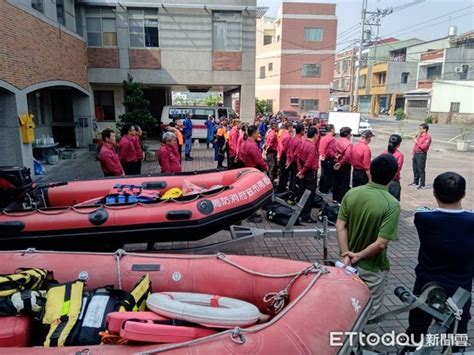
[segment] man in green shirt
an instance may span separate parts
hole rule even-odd
[[[340,209],[336,226],[338,241],[342,257],[345,265],[356,265],[359,269],[359,276],[368,286],[371,291],[373,299],[373,307],[369,319],[375,318],[383,303],[384,290],[389,268],[389,261],[387,257],[387,248],[389,241],[397,238],[398,225],[400,214],[400,204],[388,191],[388,187],[398,170],[396,159],[390,154],[383,154],[374,159],[370,166],[371,180],[368,184],[351,189],[343,198]]]

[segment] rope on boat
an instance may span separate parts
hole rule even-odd
[[[307,275],[310,273],[316,273],[305,289],[297,296],[295,300],[291,303],[273,318],[269,322],[249,328],[243,328],[238,327],[208,336],[181,343],[171,344],[150,350],[136,353],[140,355],[147,355],[159,353],[167,351],[195,345],[211,341],[225,336],[226,335],[230,335],[232,341],[238,344],[244,344],[246,341],[245,334],[250,334],[258,332],[271,326],[279,320],[301,301],[315,284],[321,275],[329,272],[326,268],[318,263],[314,263],[297,274],[287,287],[291,287],[296,279],[303,275]],[[247,269],[231,261],[230,264],[239,268],[239,269],[257,276],[264,276],[264,274]]]

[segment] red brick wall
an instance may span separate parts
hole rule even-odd
[[[314,3],[298,3],[282,2],[282,14],[299,14],[310,15],[312,14],[317,15],[335,15],[336,9],[336,4]]]
[[[418,83],[417,88],[420,89],[431,89],[433,85],[433,82],[430,80],[419,80]]]
[[[135,69],[161,69],[161,51],[158,49],[129,49],[130,68]]]
[[[214,51],[212,59],[212,70],[217,71],[242,71],[242,52],[226,52]]]
[[[0,79],[22,89],[37,83],[54,80],[63,80],[73,82],[88,90],[86,46],[85,42],[50,25],[15,6],[9,4],[4,0],[0,0]]]
[[[443,58],[444,54],[444,49],[439,49],[441,50],[432,51],[422,54],[421,53],[420,61],[427,61],[436,59]]]
[[[118,48],[88,48],[87,50],[88,62],[88,66],[94,68],[120,68],[119,57],[119,52]]]

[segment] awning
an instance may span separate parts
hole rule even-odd
[[[244,11],[256,11],[261,18],[268,8],[253,6],[207,4],[204,3],[200,4],[173,3],[161,2],[143,2],[115,0],[80,0],[81,4],[93,6],[115,6],[130,7],[153,8],[174,8],[191,9],[214,10]]]

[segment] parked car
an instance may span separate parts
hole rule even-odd
[[[372,130],[372,129],[371,125],[367,119],[361,119],[359,125],[359,133],[353,136],[360,136],[363,131],[366,130]]]

